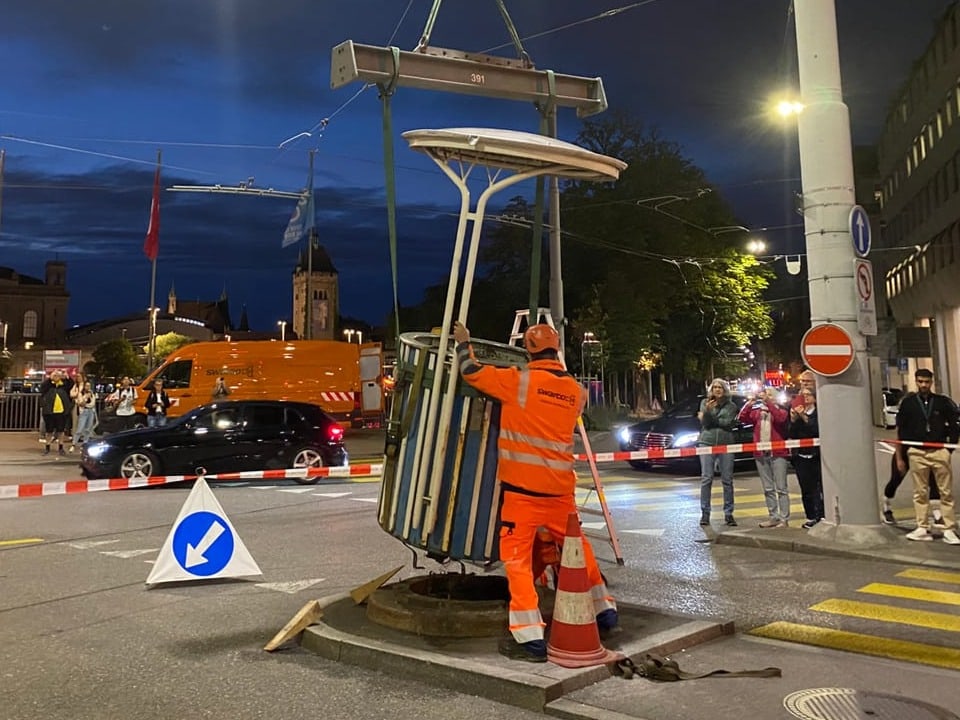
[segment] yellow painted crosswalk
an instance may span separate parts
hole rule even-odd
[[[960,670],[960,613],[955,609],[960,603],[960,592],[950,589],[960,585],[960,573],[910,567],[896,574],[896,582],[873,582],[855,590],[858,598],[828,598],[809,607],[808,611],[824,616],[824,626],[779,621],[753,629],[750,634],[762,637],[823,647],[951,669]],[[838,615],[871,631],[853,632],[834,628]],[[862,600],[864,594],[876,598],[877,602]],[[932,642],[918,642],[925,637],[931,638]],[[910,635],[909,641],[896,635]]]

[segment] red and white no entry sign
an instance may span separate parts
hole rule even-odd
[[[808,367],[816,373],[825,376],[833,376],[840,375],[848,369],[853,362],[854,354],[853,342],[849,334],[840,326],[828,323],[810,328],[804,335],[801,342],[801,354]]]

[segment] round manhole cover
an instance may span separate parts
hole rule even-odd
[[[803,720],[906,720],[960,720],[958,716],[946,710],[919,700],[846,688],[814,688],[795,692],[784,698],[784,706],[792,715]]]

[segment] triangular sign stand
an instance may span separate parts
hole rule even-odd
[[[147,586],[161,583],[263,575],[260,569],[237,534],[218,501],[203,477],[197,479],[160,551],[156,561],[146,581]]]

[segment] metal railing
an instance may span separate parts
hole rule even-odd
[[[0,431],[10,431],[39,430],[41,421],[40,408],[40,393],[0,393]]]

